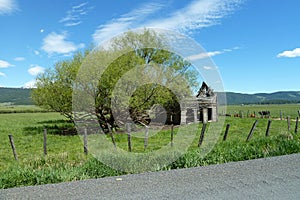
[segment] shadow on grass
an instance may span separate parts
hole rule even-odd
[[[72,124],[73,123],[69,120],[59,119],[61,120],[53,120],[41,121],[36,124],[63,124],[68,123]]]
[[[36,126],[29,126],[24,128],[23,131],[26,134],[34,135],[35,134],[41,134],[45,131],[43,130],[46,129],[48,134],[61,135],[65,136],[76,135],[78,134],[76,129],[73,123],[67,120],[50,120],[46,121],[38,122]]]

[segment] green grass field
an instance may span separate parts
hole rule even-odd
[[[64,126],[68,122],[64,122],[65,118],[57,113],[14,113],[10,114],[0,114],[0,144],[1,148],[0,159],[0,170],[6,169],[9,165],[14,163],[14,159],[8,138],[9,133],[13,135],[14,141],[17,151],[20,162],[25,162],[39,158],[43,155],[43,131],[44,127],[58,126],[56,127]],[[48,134],[48,151],[49,155],[58,156],[62,155],[63,156],[67,155],[70,158],[66,160],[66,162],[71,161],[69,162],[77,161],[78,158],[82,157],[80,152],[81,142],[80,138],[77,136],[63,136],[51,134]]]
[[[47,112],[39,107],[32,105],[12,105],[5,103],[0,103],[0,114],[13,113],[30,113],[43,112]]]
[[[69,129],[73,127],[68,123],[64,117],[57,113],[12,113],[8,114],[0,114],[0,188],[5,188],[28,185],[35,185],[78,180],[124,174],[124,172],[115,170],[101,163],[90,154],[86,156],[83,152],[83,142],[79,136],[70,136],[60,135],[62,130]],[[196,135],[185,154],[171,164],[158,167],[157,170],[165,170],[214,164],[273,156],[295,153],[300,153],[300,133],[295,134],[295,119],[300,106],[295,104],[293,105],[264,105],[242,106],[229,106],[226,113],[243,112],[257,112],[261,110],[270,110],[273,118],[269,137],[265,136],[268,119],[255,118],[244,118],[226,117],[224,125],[221,131],[216,139],[216,143],[211,151],[205,157],[199,156],[204,151],[197,146],[202,125],[199,125]],[[153,152],[170,143],[170,130],[168,128],[156,134],[149,133],[149,138],[147,150],[144,152],[144,132],[133,133],[132,142],[132,151],[144,153]],[[127,150],[127,135],[123,134],[115,134],[114,136],[118,147]],[[43,154],[43,128],[49,129],[48,140],[48,154],[45,158]],[[13,135],[19,161],[15,162],[8,137],[9,133]],[[284,112],[286,116],[291,116],[291,130],[288,132],[286,120],[278,120],[280,109]],[[246,142],[247,136],[255,120],[260,120],[250,141]],[[226,143],[222,141],[225,128],[228,123],[231,125]],[[209,135],[206,135],[203,144],[204,147],[210,144]],[[116,163],[123,158],[117,158],[112,155],[106,159],[115,159]],[[137,158],[138,160],[132,160],[133,163],[142,162],[144,158]],[[89,135],[88,138],[91,144],[95,135]],[[174,132],[176,137],[178,126]],[[179,144],[175,142],[174,147]],[[132,171],[135,172],[134,165]],[[151,158],[148,162],[152,162]]]
[[[288,116],[295,118],[298,116],[298,110],[300,110],[300,104],[279,104],[281,105],[274,104],[270,104],[268,105],[233,105],[227,106],[227,113],[232,115],[241,111],[242,111],[245,116],[247,115],[247,113],[251,114],[255,112],[257,116],[259,116],[258,112],[260,111],[269,110],[272,118],[279,118],[280,116],[280,112],[282,112],[282,116],[285,118]]]

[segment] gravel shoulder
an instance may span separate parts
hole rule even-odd
[[[80,181],[56,184],[15,188],[0,190],[0,199],[61,199],[65,200],[70,199],[190,199],[291,199],[300,199],[300,154],[293,154],[291,155],[237,162],[195,168],[137,174]]]

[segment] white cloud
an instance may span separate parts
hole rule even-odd
[[[62,18],[59,22],[64,24],[64,26],[76,26],[82,23],[82,19],[81,21],[82,16],[86,15],[88,11],[90,8],[87,7],[88,3],[89,2],[85,2],[78,5],[74,6],[73,6],[71,10],[67,11],[66,16]]]
[[[118,18],[114,19],[107,23],[98,27],[98,28],[93,35],[93,39],[96,44],[103,42],[103,41],[108,39],[113,36],[121,33],[128,30],[128,29],[138,27],[138,23],[143,23],[143,20],[153,14],[162,9],[165,5],[158,3],[149,3],[143,5],[137,9],[132,10],[132,11],[122,15]]]
[[[42,67],[37,65],[31,65],[31,68],[28,69],[28,73],[33,76],[35,76],[39,74],[44,72],[45,70],[46,69]]]
[[[176,10],[168,15],[164,14],[170,11],[166,10],[161,11],[159,16],[165,16],[163,17],[155,17],[153,14],[165,7],[165,9],[171,9],[165,5],[155,3],[149,4],[145,4],[140,8],[123,15],[119,18],[113,20],[101,26],[97,29],[93,35],[94,40],[96,43],[100,43],[109,38],[115,35],[133,28],[147,27],[151,27],[167,29],[177,31],[182,33],[189,34],[196,30],[206,27],[212,26],[218,24],[222,18],[228,15],[234,11],[244,0],[195,0],[182,9]]]
[[[186,59],[191,61],[203,59],[211,57],[222,54],[229,52],[233,52],[231,51],[239,49],[239,47],[235,47],[230,49],[225,49],[217,51],[206,52],[202,52],[198,54],[193,55],[186,57],[188,58]]]
[[[26,59],[23,57],[15,57],[14,60],[17,61],[24,61]]]
[[[17,5],[15,1],[16,0],[0,0],[0,15],[10,14],[16,10],[18,9]]]
[[[0,60],[0,68],[7,68],[13,66],[13,65],[6,61],[2,60]]]
[[[40,53],[39,51],[35,50],[34,49],[34,54],[37,55],[41,54]]]
[[[5,76],[7,75],[5,73],[1,72],[0,71],[0,76],[6,77]]]
[[[277,56],[278,58],[283,57],[291,58],[300,57],[300,48],[296,48],[293,50],[289,51],[285,51],[281,53],[280,52]]]
[[[207,70],[211,70],[215,69],[215,67],[209,66],[203,66],[203,69]]]
[[[174,30],[185,33],[190,33],[191,31],[219,24],[221,19],[229,14],[235,10],[238,5],[243,1],[240,0],[196,0],[191,3],[185,7],[172,13],[169,17],[162,19],[158,19],[154,20],[148,24],[148,26]]]
[[[52,32],[43,39],[43,41],[42,50],[43,50],[49,54],[56,54],[54,53],[61,54],[68,54],[77,50],[84,47],[84,44],[82,43],[78,45],[77,45],[70,41],[67,41],[67,36],[66,32],[62,33],[63,34],[58,34],[54,32]]]
[[[24,88],[36,88],[36,81],[35,80],[31,80],[31,81],[25,83],[23,87]]]

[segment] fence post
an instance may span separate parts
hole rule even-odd
[[[108,123],[108,128],[111,139],[115,148],[116,148],[116,144],[115,141],[111,127],[110,123],[109,125]]]
[[[16,150],[14,143],[13,136],[10,134],[9,136],[8,134],[10,142],[13,152],[14,157],[17,162],[18,160],[18,158]]]
[[[288,116],[287,119],[288,131],[290,131],[290,116]]]
[[[296,135],[298,132],[299,118],[298,116],[296,119],[295,132]]]
[[[174,126],[172,122],[171,129],[171,147],[173,147],[174,143]]]
[[[202,144],[204,139],[204,136],[206,128],[206,122],[205,124],[204,122],[202,127],[200,136],[198,146],[199,148]]]
[[[85,128],[84,131],[84,154],[87,155],[88,153],[88,145],[87,132],[87,128]]]
[[[251,138],[253,134],[254,130],[255,129],[258,122],[258,120],[256,120],[253,125],[249,134],[246,141],[248,142]]]
[[[43,146],[44,154],[46,157],[47,153],[47,129],[44,129],[43,140]]]
[[[171,115],[171,147],[173,147],[174,143],[174,126],[173,119],[173,115]],[[194,113],[195,115],[195,111],[194,109]]]
[[[144,149],[145,151],[148,145],[148,141],[149,127],[147,126],[145,126],[145,132],[144,145]]]
[[[127,136],[128,142],[128,151],[131,152],[132,151],[131,138],[131,124],[129,123],[127,123],[127,130],[128,138]]]
[[[271,124],[272,121],[270,120],[268,120],[268,123],[266,131],[266,137],[270,136],[269,135],[269,132]]]
[[[227,124],[225,132],[223,139],[223,141],[226,141],[229,130],[230,126],[230,124]]]

